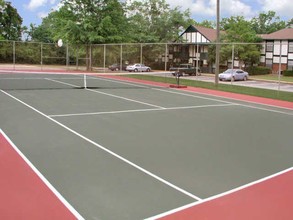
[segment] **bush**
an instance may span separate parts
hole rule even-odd
[[[263,75],[270,74],[272,70],[271,69],[271,68],[260,66],[250,66],[252,67],[248,67],[246,70],[249,74],[250,75]]]
[[[293,70],[285,70],[282,72],[283,76],[293,76]]]

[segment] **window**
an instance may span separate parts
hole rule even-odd
[[[267,59],[266,62],[266,67],[270,67],[271,69],[273,62],[273,60],[271,59]]]
[[[269,52],[273,52],[273,42],[267,42],[266,45],[266,51]]]
[[[293,42],[289,42],[289,46],[288,51],[289,53],[293,53]]]

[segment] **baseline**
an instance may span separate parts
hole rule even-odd
[[[293,167],[287,169],[274,174],[239,187],[223,193],[186,205],[146,219],[147,220],[153,220],[160,219],[165,220],[186,219],[201,219],[203,218],[207,220],[218,219],[223,219],[232,220],[237,219],[241,220],[250,219],[268,220],[269,219],[290,219],[291,215],[291,211],[290,207],[293,196],[292,186],[293,182]]]

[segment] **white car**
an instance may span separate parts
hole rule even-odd
[[[233,80],[234,81],[238,80],[242,80],[246,81],[248,78],[249,74],[246,72],[240,69],[227,69],[226,71],[220,74],[219,75],[219,80],[225,81],[229,81]]]
[[[150,72],[151,70],[151,68],[147,66],[146,66],[143,64],[138,64],[138,63],[133,65],[129,65],[126,67],[126,71],[133,72],[131,71],[138,72]]]

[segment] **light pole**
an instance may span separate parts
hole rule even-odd
[[[216,57],[215,78],[215,85],[218,86],[219,78],[219,71],[220,55],[220,32],[219,28],[220,8],[220,0],[217,0],[217,5],[216,14],[217,12],[216,19],[216,31],[217,35],[216,44]]]

